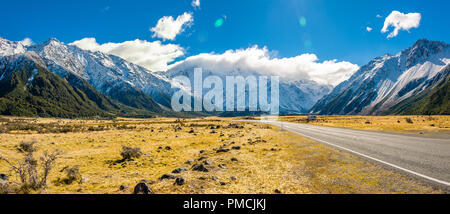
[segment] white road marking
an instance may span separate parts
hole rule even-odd
[[[450,186],[450,182],[443,181],[423,174],[407,169],[391,163],[366,155],[361,153],[341,146],[328,142],[324,140],[318,139],[302,133],[300,133],[293,128],[290,127],[285,125],[284,128],[288,128],[292,130],[288,130],[290,131],[306,137],[319,142],[336,147],[341,149],[355,154],[364,157],[381,163],[392,167],[409,173],[426,179],[438,183],[448,186]]]

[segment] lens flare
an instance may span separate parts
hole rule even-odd
[[[305,41],[304,42],[304,47],[308,49],[312,47],[312,41],[311,40],[307,40]]]
[[[302,16],[301,18],[300,16],[299,23],[301,27],[305,27],[307,23],[306,18]]]
[[[218,28],[222,26],[224,22],[224,19],[222,18],[220,18],[216,20],[214,24],[215,27]]]

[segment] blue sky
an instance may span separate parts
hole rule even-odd
[[[390,53],[395,53],[411,45],[420,38],[449,42],[450,1],[442,0],[422,0],[374,1],[356,0],[352,1],[318,0],[202,0],[199,8],[194,8],[191,4],[192,0],[138,1],[131,0],[123,1],[104,0],[94,1],[3,1],[0,26],[0,36],[17,42],[29,36],[36,44],[53,37],[67,43],[93,36],[99,44],[113,42],[118,43],[137,39],[151,41],[160,41],[164,44],[175,44],[184,48],[184,56],[177,58],[179,60],[201,53],[221,53],[227,50],[246,48],[256,45],[260,47],[266,46],[276,57],[292,57],[306,53],[313,53],[321,60],[332,60],[346,61],[362,66],[375,57]],[[152,36],[150,29],[156,25],[159,19],[165,16],[173,16],[174,19],[185,12],[192,13],[193,23],[171,41]],[[402,31],[394,38],[387,38],[388,33],[380,33],[385,19],[394,9],[403,13],[421,13],[420,27]],[[220,18],[224,19],[223,25],[219,27],[214,26],[215,21]],[[373,28],[371,32],[366,31],[367,27]],[[301,18],[303,25],[299,24]]]

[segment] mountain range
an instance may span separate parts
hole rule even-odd
[[[178,89],[171,89],[171,79],[178,75],[184,75],[193,80],[194,64],[189,67],[173,66],[166,72],[153,72],[113,55],[81,49],[76,46],[65,44],[53,38],[42,43],[28,46],[20,42],[9,41],[0,37],[0,114],[8,115],[70,117],[142,116],[146,117],[159,115],[172,116],[187,116],[171,111],[170,106],[171,97]],[[375,59],[359,69],[354,75],[334,88],[330,86],[306,80],[298,81],[280,80],[280,113],[289,114],[305,113],[330,114],[449,114],[449,96],[448,79],[450,56],[449,44],[424,40],[419,40],[411,47],[395,55],[386,55]],[[229,75],[258,76],[256,71],[232,71]],[[225,75],[214,70],[206,70],[203,75],[214,74],[224,79]],[[233,116],[228,113],[209,113],[227,116]]]
[[[332,92],[318,101],[311,109],[311,113],[332,115],[355,114],[369,115],[392,114],[450,114],[448,78],[449,74],[450,52],[449,45],[443,42],[433,41],[423,39],[418,41],[411,47],[403,50],[395,55],[387,55],[376,58],[361,68],[351,77],[334,88]]]

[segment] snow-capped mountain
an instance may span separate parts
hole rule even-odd
[[[124,60],[119,57],[98,52],[93,52],[81,49],[75,46],[65,44],[53,38],[43,43],[30,46],[25,46],[18,42],[13,42],[0,38],[1,49],[0,56],[23,53],[26,51],[31,51],[37,53],[44,61],[49,70],[64,78],[68,72],[73,74],[87,81],[98,90],[102,93],[111,97],[127,105],[139,108],[153,108],[158,105],[153,100],[163,105],[169,106],[170,82],[163,76],[150,72],[144,68]],[[132,99],[132,96],[137,97],[137,99]]]
[[[279,109],[280,113],[305,113],[321,98],[332,90],[332,86],[328,85],[321,85],[313,81],[309,80],[290,81],[285,79],[280,79],[279,90]],[[218,76],[222,80],[224,89],[224,105],[225,107],[226,93],[225,86],[226,80],[226,76],[240,76],[245,77],[252,76],[259,77],[261,74],[255,71],[250,71],[236,70],[225,73],[212,70],[203,70],[203,80],[210,75]],[[202,66],[190,65],[188,66],[178,65],[169,69],[166,73],[167,77],[170,78],[181,75],[189,78],[192,85],[194,82],[194,68]],[[248,107],[248,98],[249,100],[248,88],[247,87],[245,93],[246,101],[245,101],[247,109]],[[210,89],[204,89],[203,94],[205,94]],[[271,99],[269,91],[268,93],[268,99]],[[268,82],[267,86],[270,88],[270,82]],[[267,79],[270,81],[270,77]]]
[[[152,72],[142,67],[129,62],[119,57],[99,52],[94,52],[81,49],[75,46],[65,44],[53,38],[43,43],[29,46],[25,46],[20,42],[14,42],[0,38],[0,57],[10,55],[32,51],[36,53],[42,58],[49,70],[63,78],[69,73],[73,74],[85,80],[103,94],[107,95],[127,105],[134,107],[142,107],[143,103],[148,102],[152,97],[157,103],[170,108],[170,100],[173,93],[179,89],[171,89],[171,78],[178,75],[185,75],[193,80],[193,76],[194,66],[187,69],[180,66],[176,66],[166,72]],[[313,106],[316,101],[331,91],[332,86],[318,84],[313,81],[297,81],[281,80],[280,85],[280,112],[285,113],[305,113]],[[247,71],[232,71],[226,75],[239,75],[244,76],[253,75],[258,76],[257,72]],[[225,75],[212,71],[204,72],[204,78],[209,74],[217,75],[225,79]],[[140,96],[140,102],[136,103],[128,100],[132,96]],[[148,95],[147,99],[144,95]]]
[[[431,41],[423,39],[418,41],[411,47],[406,49],[395,55],[387,55],[376,58],[361,68],[349,79],[340,84],[328,95],[317,102],[311,110],[312,113],[325,114],[365,114],[372,115],[388,113],[400,103],[412,97],[425,91],[433,89],[438,81],[447,78],[448,74],[448,66],[450,62],[450,50],[449,45],[443,42]]]
[[[88,117],[99,116],[106,117],[120,114],[119,110],[129,110],[116,105],[113,101],[96,90],[85,81],[73,75],[69,75],[65,80],[48,70],[43,59],[33,51],[27,51],[26,52],[0,57],[0,114],[5,115],[30,116],[74,117]]]
[[[2,56],[6,56],[23,53],[26,51],[26,46],[21,42],[16,42],[7,40],[0,37],[0,57]]]

